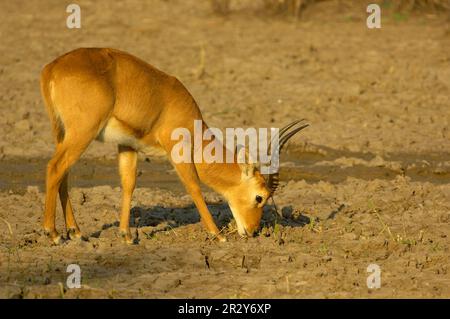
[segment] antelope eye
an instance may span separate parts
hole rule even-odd
[[[261,203],[263,200],[263,198],[261,196],[257,195],[256,197],[256,201],[257,203]]]

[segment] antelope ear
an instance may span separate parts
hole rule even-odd
[[[241,177],[244,178],[252,178],[257,167],[256,161],[253,160],[250,156],[247,149],[240,145],[237,148],[237,162],[239,165],[241,169]]]

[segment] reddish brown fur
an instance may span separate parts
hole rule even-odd
[[[127,53],[112,49],[83,48],[72,51],[58,58],[43,68],[41,79],[42,94],[46,104],[56,142],[56,151],[47,168],[46,202],[45,209],[44,228],[55,242],[59,242],[60,237],[55,228],[55,209],[57,192],[59,192],[69,236],[77,237],[81,235],[74,217],[67,189],[67,176],[69,168],[75,163],[92,140],[110,134],[111,138],[122,139],[124,135],[144,147],[151,146],[161,148],[169,154],[176,141],[171,140],[171,134],[174,129],[180,127],[188,128],[193,133],[193,120],[203,120],[201,113],[195,101],[183,85],[175,78],[160,71],[143,61]],[[224,241],[205,203],[200,190],[199,179],[224,195],[229,201],[242,233],[252,234],[258,228],[264,203],[256,205],[253,201],[255,194],[261,195],[266,200],[269,195],[262,176],[257,172],[244,178],[239,165],[235,163],[227,164],[202,164],[172,163],[198,209],[204,224],[208,231]],[[137,153],[137,148],[119,143],[119,169],[123,190],[120,229],[127,242],[132,242],[129,226],[129,218],[131,198],[135,185]]]

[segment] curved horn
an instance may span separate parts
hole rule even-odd
[[[278,150],[276,150],[274,154],[271,154],[271,157],[281,154],[282,149],[289,139],[291,138],[300,131],[309,126],[309,124],[305,124],[298,126],[297,125],[302,123],[305,119],[300,119],[302,120],[297,120],[285,126],[280,130],[279,135],[279,139]],[[268,174],[267,185],[272,195],[275,192],[279,184],[279,173],[278,170],[276,173]],[[269,144],[269,149],[271,150],[272,143],[275,139],[272,139]]]

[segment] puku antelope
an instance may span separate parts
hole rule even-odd
[[[80,48],[63,55],[44,67],[41,76],[41,90],[52,125],[52,129],[57,149],[47,166],[45,210],[43,225],[45,233],[56,243],[61,242],[61,238],[55,227],[56,198],[59,192],[68,238],[81,238],[81,233],[75,219],[71,203],[69,199],[67,182],[69,169],[79,158],[90,143],[95,139],[106,142],[112,142],[118,144],[118,162],[122,188],[121,211],[119,230],[127,243],[133,242],[129,227],[130,207],[136,180],[137,152],[157,148],[169,155],[176,141],[171,140],[171,132],[178,127],[186,128],[192,133],[195,120],[201,120],[204,131],[208,128],[194,99],[180,81],[128,53],[108,48]],[[193,163],[176,163],[168,156],[187,191],[191,196],[200,214],[202,221],[208,232],[221,241],[227,240],[219,231],[204,201],[199,184],[200,180],[225,197],[229,204],[241,236],[252,236],[259,227],[264,205],[278,187],[278,173],[269,174],[266,180],[253,163]],[[301,121],[296,121],[280,130],[278,152],[286,141],[307,125],[298,126]]]

